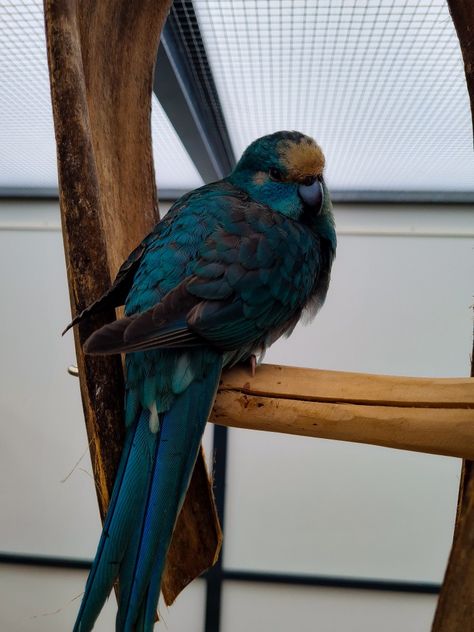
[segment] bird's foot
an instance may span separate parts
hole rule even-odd
[[[253,353],[250,357],[250,363],[251,373],[252,377],[255,377],[256,369],[257,362],[256,357]]]

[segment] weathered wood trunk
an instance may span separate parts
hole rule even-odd
[[[474,632],[474,460],[465,460],[463,465],[453,545],[439,599],[432,630],[436,632]],[[470,0],[447,0],[458,37],[463,57],[467,86],[471,104],[471,111],[474,127],[474,2]],[[471,376],[474,376],[474,348],[471,358]]]
[[[158,219],[157,200],[152,153],[150,120],[153,71],[161,30],[172,0],[45,0],[45,17],[53,110],[57,147],[61,214],[72,314],[76,314],[108,288],[120,265],[130,252],[150,230]],[[75,344],[85,418],[101,515],[105,515],[123,442],[123,408],[124,386],[122,365],[119,357],[84,357],[81,346],[94,328],[116,317],[113,311],[75,328]],[[171,603],[182,588],[214,562],[220,546],[221,535],[204,460],[200,454],[189,492],[176,528],[164,577],[163,590],[167,603]]]

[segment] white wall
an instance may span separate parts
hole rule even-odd
[[[460,468],[458,460],[328,441],[232,430],[230,436],[229,473],[224,562],[228,568],[429,581],[441,581],[450,545]],[[52,203],[3,202],[0,206],[1,327],[2,335],[0,418],[2,441],[0,445],[0,548],[4,551],[78,557],[92,557],[100,528],[83,424],[77,380],[67,375],[67,366],[75,361],[71,334],[62,339],[59,333],[70,318],[57,205]],[[298,328],[290,340],[279,342],[269,352],[265,361],[321,368],[413,375],[468,376],[472,326],[471,320],[474,217],[471,210],[460,207],[342,207],[337,208],[339,246],[328,302],[312,326]],[[262,631],[319,630],[388,630],[382,622],[393,620],[393,630],[428,631],[435,601],[433,597],[334,590],[228,584],[224,590],[223,632],[243,629],[236,614],[245,611],[245,629]],[[0,567],[0,630],[63,630],[73,618],[84,577],[82,573]],[[178,603],[168,621],[168,632],[202,632],[203,588],[198,582]],[[112,618],[113,598],[102,625]]]
[[[454,459],[337,442],[232,430],[227,520],[229,537],[225,549],[226,565],[238,568],[253,566],[261,570],[279,570],[427,581],[441,581],[451,538],[460,464]],[[376,208],[371,211],[338,207],[339,245],[327,304],[310,327],[299,326],[290,339],[277,342],[264,359],[269,362],[330,369],[424,376],[468,376],[472,330],[470,306],[472,299],[473,244],[474,220],[472,213],[451,210],[427,211]],[[448,230],[452,237],[438,236]]]

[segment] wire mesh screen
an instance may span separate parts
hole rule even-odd
[[[458,42],[445,0],[195,0],[178,2],[173,10],[180,12],[180,24],[187,24],[184,40],[198,86],[210,81],[209,93],[220,97],[208,106],[219,113],[219,100],[224,116],[216,121],[216,127],[227,126],[236,155],[255,137],[279,129],[299,129],[318,138],[328,157],[327,177],[332,187],[343,190],[446,191],[455,190],[474,191],[474,186],[469,105]],[[44,36],[42,0],[5,0],[0,6],[0,187],[51,187],[56,185],[56,163]],[[156,151],[158,182],[162,188],[193,188],[203,182],[157,101],[153,99],[153,143],[162,150]],[[197,19],[206,49],[194,37]]]
[[[213,148],[216,157],[222,165],[224,173],[235,165],[235,156],[234,156],[213,75],[204,46],[192,0],[174,0],[167,21],[164,33],[166,38],[168,29],[173,39],[174,44],[180,49],[181,59],[186,67],[184,70],[188,75],[199,95],[198,100],[204,111],[197,112],[201,119],[208,118],[211,126],[216,132],[220,140]]]
[[[474,158],[472,153],[470,111],[459,45],[445,0],[195,0],[194,5],[236,155],[255,137],[280,129],[297,129],[316,137],[325,150],[328,159],[327,178],[334,188],[350,190],[441,191],[474,189]]]
[[[0,187],[27,188],[48,188],[57,186],[56,152],[51,107],[44,27],[43,0],[1,0],[0,6]],[[202,180],[156,98],[154,96],[152,112],[153,141],[158,183],[161,188],[192,188],[202,184]]]
[[[57,182],[56,169],[56,159],[46,56],[42,2],[0,2],[0,186],[55,187]]]

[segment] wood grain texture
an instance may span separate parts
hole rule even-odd
[[[463,462],[455,529],[452,548],[432,628],[433,632],[474,632],[474,458]],[[471,113],[474,128],[474,3],[470,0],[448,0],[448,4],[460,44],[471,107]],[[474,377],[474,347],[471,356],[471,377]]]
[[[257,368],[255,377],[251,377],[249,369],[245,366],[238,366],[223,373],[219,390],[235,390],[254,395],[282,397],[289,399],[299,399],[307,401],[332,402],[378,405],[410,406],[444,408],[474,408],[474,381],[469,378],[420,378],[333,371],[263,364]]]
[[[371,444],[394,448],[452,456],[474,458],[474,380],[467,378],[430,379],[398,377],[314,370],[268,365],[261,365],[252,379],[248,368],[238,367],[224,373],[211,417],[212,422],[228,426]]]
[[[62,225],[72,313],[76,315],[109,287],[121,263],[158,220],[157,199],[152,153],[150,120],[153,72],[160,32],[172,0],[100,0],[45,0],[45,16],[52,99],[57,148]],[[123,370],[119,357],[84,357],[81,346],[95,328],[115,318],[115,313],[109,312],[75,328],[75,343],[84,412],[101,515],[105,515],[123,442]],[[187,583],[213,563],[220,548],[221,534],[202,453],[198,460],[190,494],[187,498],[177,524],[164,579],[164,599],[170,604]]]

